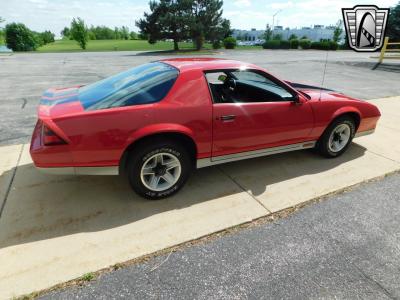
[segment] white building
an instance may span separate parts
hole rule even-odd
[[[333,37],[335,26],[314,25],[313,27],[293,28],[295,29],[287,28],[283,28],[283,26],[275,26],[273,31],[273,35],[281,34],[282,38],[287,40],[292,34],[296,35],[299,39],[305,37],[313,41],[327,40],[331,40]],[[254,41],[264,39],[265,30],[258,30],[254,29],[248,30],[239,30],[235,29],[232,36],[239,40],[246,41]],[[342,41],[344,38],[344,32],[342,35]]]

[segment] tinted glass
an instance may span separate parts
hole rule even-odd
[[[167,94],[172,87],[179,73],[178,70],[164,63],[157,62],[143,65],[105,79],[101,81],[80,88],[79,93],[79,99],[86,110],[93,110],[134,105],[154,103],[162,100]]]
[[[288,91],[282,87],[265,77],[260,74],[254,72],[248,71],[239,71],[231,73],[240,81],[256,88],[260,88],[268,92],[275,94],[279,96],[284,100],[293,100],[293,95]],[[264,99],[267,100],[269,99]]]

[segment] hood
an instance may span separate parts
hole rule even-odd
[[[300,83],[295,83],[286,81],[286,83],[293,87],[295,89],[299,91],[308,95],[311,100],[347,100],[362,101],[362,100],[350,97],[336,91],[322,87],[313,86]]]
[[[61,88],[52,88],[45,91],[41,98],[39,107],[38,111],[39,117],[49,117],[54,118],[72,114],[84,111],[81,103],[78,98],[80,86],[73,86],[75,87]]]

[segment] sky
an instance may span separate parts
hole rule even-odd
[[[70,24],[73,17],[82,17],[88,25],[105,25],[109,27],[122,26],[127,26],[132,30],[138,31],[134,21],[143,16],[143,12],[148,11],[148,0],[17,0],[0,0],[0,16],[7,22],[22,22],[33,30],[38,31],[50,30],[59,36],[62,29]],[[381,8],[385,8],[395,5],[400,0],[369,0],[365,2],[361,0],[241,0],[224,0],[224,17],[230,19],[233,29],[265,29],[267,23],[272,24],[273,19],[272,15],[279,11],[275,19],[275,24],[293,28],[317,24],[324,25],[332,25],[342,18],[341,8],[347,8],[359,4],[375,4]]]

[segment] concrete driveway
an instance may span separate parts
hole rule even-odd
[[[0,167],[1,200],[0,241],[0,298],[7,298],[46,288],[96,270],[135,258],[258,218],[309,200],[400,169],[400,96],[372,101],[380,107],[383,117],[375,135],[359,138],[346,154],[335,160],[324,159],[309,151],[298,152],[233,163],[197,171],[183,190],[176,196],[165,201],[150,202],[137,197],[129,188],[126,182],[118,177],[85,177],[49,176],[37,172],[30,161],[27,144],[0,147],[1,162]]]

